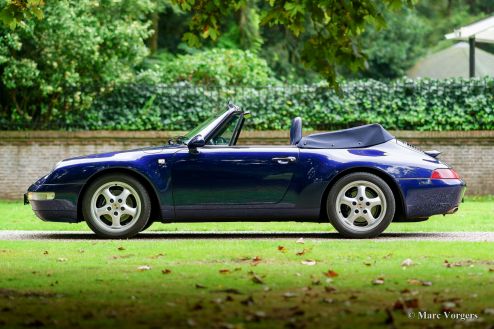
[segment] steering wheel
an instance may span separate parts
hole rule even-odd
[[[213,144],[214,145],[229,145],[229,141],[225,138],[221,136],[217,136],[218,137],[214,138],[214,141],[212,138]]]

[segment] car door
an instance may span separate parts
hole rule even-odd
[[[172,169],[172,187],[176,214],[179,218],[182,210],[199,209],[212,209],[224,207],[237,208],[257,205],[258,207],[269,206],[281,202],[291,183],[298,166],[299,148],[291,146],[268,147],[258,146],[227,146],[207,145],[192,152],[186,149],[180,151],[175,154]]]

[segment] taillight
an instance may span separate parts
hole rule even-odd
[[[436,169],[432,172],[431,179],[460,179],[460,176],[452,169]]]

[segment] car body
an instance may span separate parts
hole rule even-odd
[[[129,237],[145,229],[153,222],[236,221],[307,221],[332,223],[343,235],[350,237],[374,237],[383,231],[389,223],[378,228],[365,230],[366,223],[345,229],[336,225],[332,214],[350,222],[354,212],[373,212],[375,216],[390,217],[386,221],[420,221],[436,214],[445,214],[457,211],[465,190],[465,184],[451,168],[437,159],[437,152],[425,153],[394,138],[378,125],[302,137],[300,117],[294,120],[291,131],[291,143],[286,145],[237,145],[242,126],[248,115],[234,105],[229,105],[227,110],[205,122],[185,136],[171,141],[166,145],[119,152],[114,152],[76,157],[61,161],[46,175],[29,187],[25,202],[30,203],[36,215],[46,221],[77,223],[94,217],[103,222],[103,230],[91,227],[99,235],[107,237]],[[138,227],[129,231],[123,230],[116,213],[127,218],[128,225],[139,207],[149,213],[149,218],[139,220]],[[133,196],[129,205],[114,198],[123,192]],[[334,187],[345,177],[348,192],[334,191]],[[106,184],[91,201],[87,192],[96,193],[94,183]],[[380,198],[387,204],[372,206]],[[330,198],[341,200],[333,208]],[[360,218],[356,221],[369,223],[374,220]],[[119,186],[120,177],[127,177],[124,181]],[[108,230],[104,225],[117,227]],[[112,176],[109,183],[104,177]],[[116,189],[109,193],[114,185]]]

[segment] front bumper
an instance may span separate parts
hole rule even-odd
[[[30,204],[36,216],[44,221],[57,222],[64,222],[75,223],[80,221],[77,208],[78,197],[83,185],[77,184],[33,184],[24,195],[24,204]],[[47,195],[50,197],[43,197]]]
[[[400,183],[404,195],[406,218],[410,219],[419,218],[426,218],[434,215],[454,213],[458,208],[463,198],[466,188],[465,182],[459,179],[445,179],[441,180],[419,179],[414,180],[402,180]]]

